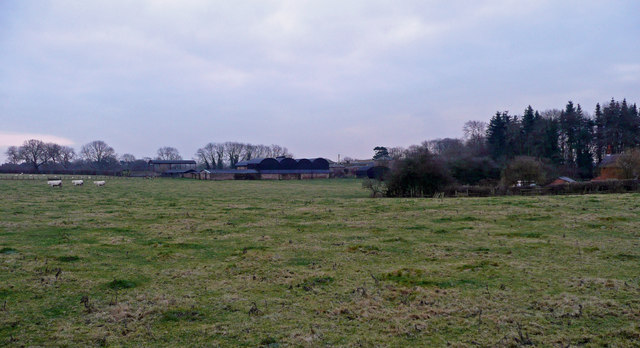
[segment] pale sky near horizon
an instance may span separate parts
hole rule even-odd
[[[460,137],[465,120],[488,120],[499,109],[520,115],[528,104],[539,110],[562,108],[570,99],[592,114],[595,104],[614,98],[640,104],[640,1],[555,0],[377,1],[307,1],[115,0],[70,1],[0,0],[0,160],[4,161],[6,147],[33,137],[79,148],[89,141],[100,139],[114,147],[116,152],[153,157],[160,146],[176,146],[184,158],[192,158],[197,149],[209,142],[235,141],[285,146],[298,157],[371,157],[374,146],[408,146],[433,138]]]

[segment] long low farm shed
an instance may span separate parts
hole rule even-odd
[[[188,173],[183,177],[195,178],[202,180],[292,180],[315,179],[330,178],[329,161],[323,158],[299,159],[284,157],[277,158],[257,158],[236,163],[235,169],[215,170],[217,169],[203,169],[198,174]]]

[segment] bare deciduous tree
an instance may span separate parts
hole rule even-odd
[[[246,160],[250,160],[253,158],[257,158],[255,155],[255,154],[257,147],[256,145],[249,144],[245,144],[243,154],[242,159],[246,161]]]
[[[46,162],[47,157],[45,148],[45,144],[41,140],[32,139],[25,141],[19,149],[19,156],[27,163],[33,166],[35,171],[38,172],[41,165]]]
[[[349,156],[345,156],[344,158],[343,156],[342,163],[349,164],[355,160],[355,159]]]
[[[52,143],[47,143],[44,145],[45,149],[46,162],[52,164],[57,164],[61,162],[61,151],[62,147],[58,144]]]
[[[216,168],[216,147],[214,143],[208,143],[203,147],[197,150],[196,155],[197,158],[200,163],[205,165],[205,169],[212,169]]]
[[[281,145],[272,144],[270,147],[269,157],[273,157],[273,158],[282,156],[287,157],[293,157],[291,153],[289,153],[288,149],[285,147],[279,146]]]
[[[261,145],[255,145],[254,153],[253,154],[253,158],[261,158],[268,157],[268,155],[270,151],[268,146],[260,144]]]
[[[640,149],[634,148],[625,151],[620,155],[616,161],[617,165],[621,168],[622,174],[625,179],[637,179],[640,175]]]
[[[225,149],[225,145],[221,143],[215,143],[214,146],[214,150],[216,154],[217,159],[216,163],[217,169],[223,169],[224,167]]]
[[[486,135],[487,123],[482,121],[469,121],[464,124],[463,128],[464,138],[467,146],[472,154],[477,155],[483,155],[486,151]]]
[[[461,156],[464,152],[464,144],[460,139],[448,138],[443,139],[439,139],[431,140],[426,142],[428,150],[432,153],[442,156],[445,158],[456,158]]]
[[[7,159],[7,163],[14,164],[19,164],[22,160],[19,147],[15,146],[11,146],[7,149],[6,153]]]
[[[556,109],[549,109],[541,112],[540,115],[543,117],[541,118],[550,119],[555,119],[555,120],[559,119],[562,113],[562,110]]]
[[[511,161],[503,170],[501,176],[501,183],[504,187],[508,187],[517,184],[518,182],[522,185],[528,185],[534,183],[539,185],[544,183],[545,179],[545,175],[542,163],[536,158],[525,156],[518,156]]]
[[[59,159],[61,164],[66,168],[68,168],[73,160],[76,158],[76,154],[74,149],[68,146],[61,146],[60,151],[60,155]]]
[[[182,156],[179,153],[177,149],[173,147],[165,146],[166,147],[162,147],[157,150],[157,155],[156,159],[159,160],[182,160]]]
[[[487,123],[482,121],[467,121],[463,127],[464,139],[467,141],[480,138],[484,138],[486,134]]]
[[[235,165],[240,159],[244,150],[245,145],[241,143],[237,142],[226,142],[224,145],[225,150],[230,167],[234,167]]]
[[[131,163],[136,161],[136,159],[134,155],[126,153],[126,154],[121,155],[120,158],[121,161],[127,163]]]
[[[394,160],[402,159],[405,155],[406,150],[404,148],[400,147],[392,147],[388,149],[389,156]]]
[[[81,154],[82,158],[90,162],[93,162],[97,164],[103,164],[113,160],[115,160],[116,155],[115,150],[104,142],[100,140],[96,140],[82,146],[81,150]]]
[[[247,143],[233,142],[215,143],[211,142],[196,151],[195,156],[199,162],[209,169],[223,169],[227,165],[233,168],[240,160],[249,160],[257,158],[285,156],[290,157],[292,156],[286,148],[278,145],[274,145],[268,146],[260,144],[256,145]]]

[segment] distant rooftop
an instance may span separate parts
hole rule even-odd
[[[568,177],[565,176],[561,176],[558,178],[566,182],[571,183],[575,183],[576,181]]]
[[[193,173],[197,173],[197,171],[193,169],[177,169],[173,170],[168,170],[162,173],[165,174],[180,174]]]
[[[149,164],[196,164],[196,161],[194,160],[151,160],[150,159]]]
[[[617,160],[620,154],[607,154],[602,160],[599,164],[599,167],[605,167],[616,166],[617,164]]]

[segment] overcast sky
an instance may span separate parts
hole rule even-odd
[[[160,146],[175,146],[185,158],[191,158],[198,148],[209,142],[239,141],[260,144],[281,144],[300,157],[371,157],[375,145],[406,146],[434,138],[462,136],[461,128],[466,120],[488,120],[498,109],[520,114],[528,104],[539,110],[563,107],[570,99],[592,113],[596,103],[623,98],[640,103],[640,1],[556,1],[478,1],[385,1],[363,0],[224,1],[104,0],[53,1],[1,0],[0,5],[0,160],[8,145],[20,145],[24,139],[33,137],[78,147],[97,138],[113,146],[118,153],[131,153],[138,157],[153,156]]]

